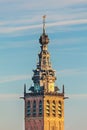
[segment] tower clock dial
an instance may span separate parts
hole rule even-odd
[[[49,83],[48,88],[49,93],[50,92],[54,92],[54,83]]]

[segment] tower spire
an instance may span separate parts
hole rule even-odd
[[[46,15],[44,15],[43,18],[43,34],[45,34],[45,23]]]
[[[41,46],[41,50],[39,54],[38,53],[39,60],[37,66],[38,67],[34,70],[34,74],[32,78],[32,79],[34,83],[34,91],[43,91],[40,89],[44,89],[44,92],[52,92],[56,91],[54,89],[55,86],[54,86],[56,78],[55,73],[55,72],[52,68],[50,60],[50,55],[48,51],[48,46],[49,40],[48,36],[45,31],[45,21],[46,15],[44,15],[43,18],[43,32],[41,36],[40,37],[39,41],[41,45],[40,48]]]

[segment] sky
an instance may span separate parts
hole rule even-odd
[[[65,130],[83,130],[87,129],[87,70],[87,0],[43,0],[45,1],[39,0],[0,0],[0,130],[24,130],[24,100],[19,98],[24,96],[23,95],[24,84],[26,83],[28,89],[33,84],[31,79],[33,74],[32,70],[36,68],[36,64],[38,59],[38,54],[40,50],[39,38],[42,33],[42,16],[46,14],[46,33],[48,34],[50,41],[48,49],[50,53],[51,57],[51,61],[53,69],[56,70],[56,74],[57,78],[56,84],[61,90],[64,83],[65,89],[65,96],[69,96],[69,99],[65,100]]]

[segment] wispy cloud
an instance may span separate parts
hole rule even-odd
[[[52,23],[47,24],[48,28],[50,26],[58,26],[69,25],[67,26],[72,25],[83,24],[87,24],[87,19],[80,19],[78,20],[74,20],[68,21],[64,21]]]
[[[70,99],[86,99],[87,101],[87,94],[68,94],[66,97],[68,96]]]
[[[0,0],[1,3],[7,2],[11,2],[12,0]],[[17,0],[13,0],[13,3],[14,1],[17,2]]]
[[[47,0],[44,1],[38,0],[37,4],[34,0],[32,0],[31,3],[26,2],[25,1],[21,7],[21,8],[25,9],[23,8],[32,9],[36,9],[36,8],[40,10],[42,8],[40,7],[47,8],[48,7],[50,9],[56,8],[60,7],[58,8],[65,7],[72,5],[83,3],[87,3],[87,1],[85,0],[65,0],[67,1],[61,0],[62,1],[56,0],[49,0],[45,1]],[[39,4],[38,5],[38,3],[39,3]],[[50,3],[50,4],[49,5],[49,3]],[[23,5],[24,5],[24,6],[23,7]],[[47,5],[47,6],[46,7],[46,5]]]
[[[21,96],[22,98],[23,96],[23,94],[10,94],[4,93],[6,94],[2,93],[4,94],[0,94],[0,101],[5,101],[9,100],[7,101],[15,100],[19,100]],[[86,99],[87,101],[87,94],[85,93],[86,94],[83,93],[81,94],[69,94],[65,95],[65,97],[69,97],[69,99],[78,99],[76,100]]]
[[[41,25],[29,25],[31,26],[27,26],[15,27],[2,27],[0,31],[1,34],[6,33],[10,33],[20,31],[31,29],[39,28],[43,26]]]
[[[16,26],[20,25],[18,26],[30,24],[33,25],[31,24],[39,22],[40,16],[29,17],[27,14],[26,16],[22,16],[22,18],[19,17],[18,19],[14,19],[8,20],[10,19],[6,20],[4,20],[2,21],[1,19],[0,23],[1,27],[2,25],[5,26],[9,26],[7,25],[11,26],[12,25]]]
[[[0,101],[4,101],[2,100],[6,101],[9,100],[7,101],[14,100],[19,100],[21,96],[22,98],[23,96],[23,94],[10,94],[4,93],[6,94],[0,94]]]
[[[6,49],[19,48],[27,47],[31,44],[28,43],[30,42],[28,41],[27,40],[25,44],[24,41],[21,41],[17,42],[19,41],[15,42],[17,41],[13,42],[10,41],[9,43],[6,42],[5,44],[1,43],[0,48],[0,50]],[[34,41],[33,39],[33,41],[31,40],[30,40],[32,44]],[[10,42],[11,42],[11,43],[10,44]]]
[[[0,83],[13,82],[13,81],[24,80],[30,79],[32,77],[29,75],[17,75],[13,76],[14,75],[10,76],[6,76],[2,77],[4,76],[0,77]]]
[[[74,76],[78,75],[87,74],[87,69],[64,69],[66,70],[62,70],[56,73],[60,74],[58,75],[69,76],[76,75]]]
[[[33,25],[25,26],[11,27],[2,27],[0,28],[0,32],[1,34],[6,33],[10,33],[20,31],[31,29],[40,28],[42,27],[42,24],[37,24],[39,25]],[[47,23],[46,25],[47,27],[58,26],[67,26],[76,25],[83,24],[87,24],[87,19],[78,19],[80,20],[76,20],[64,21],[51,23]]]
[[[59,48],[61,49],[55,48],[59,51],[68,52],[73,53],[71,52],[76,50],[79,51],[81,50],[80,46],[79,48],[79,44],[81,41],[87,41],[87,38],[85,37],[74,37],[76,38],[70,37],[72,38],[66,38],[60,39],[56,38],[51,40],[51,45],[49,46],[56,44],[61,45],[65,44],[63,45],[67,45],[70,44],[68,45],[74,44],[72,45],[77,44],[78,45],[78,47],[73,47],[71,48],[72,47],[63,48]],[[84,45],[85,43],[82,44]],[[52,33],[54,33],[53,31]],[[71,30],[72,30],[72,29],[71,28]],[[64,32],[65,32],[65,31],[64,30]],[[67,31],[66,30],[66,32],[67,32]],[[83,53],[84,53],[84,52],[83,51]],[[83,47],[84,47],[84,46],[83,46]]]

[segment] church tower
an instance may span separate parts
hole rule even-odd
[[[50,55],[48,51],[48,47],[49,39],[47,33],[46,35],[45,24],[45,16],[43,16],[43,31],[41,36],[40,37],[39,41],[41,49],[40,53],[38,55],[38,62],[35,70],[33,70],[33,75],[32,79],[33,81],[33,85],[29,88],[29,92],[26,92],[26,85],[24,85],[24,93],[25,111],[25,130],[64,130],[64,84],[63,87],[62,92],[59,92],[59,89],[55,84],[56,79],[55,72],[52,67],[50,60]]]

